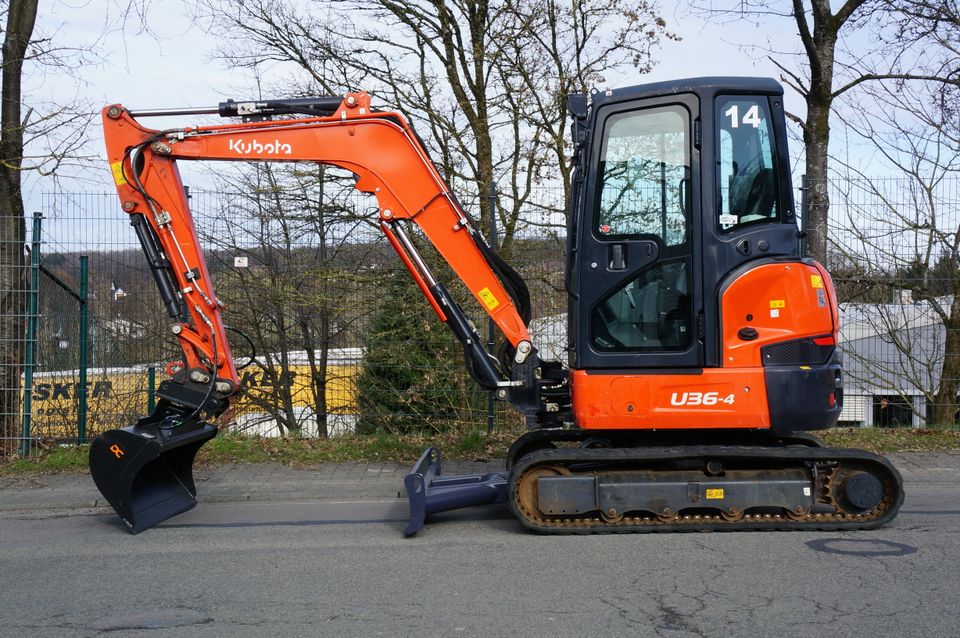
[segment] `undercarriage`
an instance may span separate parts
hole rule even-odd
[[[892,520],[903,501],[902,479],[888,460],[863,450],[822,447],[818,439],[808,434],[780,435],[764,432],[738,433],[729,441],[686,446],[673,443],[679,434],[566,431],[536,431],[518,439],[507,458],[508,471],[478,476],[441,476],[439,452],[428,450],[406,480],[412,513],[407,535],[417,532],[429,514],[474,505],[506,501],[523,526],[540,533],[578,534],[657,531],[826,530],[872,529]],[[711,438],[699,433],[690,440]]]

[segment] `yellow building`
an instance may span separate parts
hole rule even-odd
[[[289,353],[287,370],[273,378],[256,362],[240,372],[243,391],[224,417],[228,426],[245,432],[269,436],[281,434],[271,410],[282,409],[282,398],[288,389],[294,418],[301,425],[303,436],[316,436],[316,416],[310,369],[304,351]],[[149,387],[149,366],[134,366],[125,368],[89,369],[87,373],[87,436],[91,437],[106,430],[131,425],[148,413]],[[76,438],[79,412],[79,372],[74,370],[33,373],[31,436],[42,438]],[[324,381],[325,409],[328,433],[335,434],[352,431],[358,413],[355,380],[360,368],[362,353],[361,349],[338,349],[330,352]],[[162,366],[156,366],[156,384],[166,378]]]

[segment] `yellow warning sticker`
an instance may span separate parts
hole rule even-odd
[[[777,300],[770,300],[770,308],[772,309],[777,308],[777,309],[781,308],[785,308],[785,300],[781,299]]]
[[[706,499],[724,499],[724,488],[707,488],[706,491]]]
[[[122,160],[117,162],[111,163],[111,167],[112,173],[117,186],[124,185],[127,183],[124,177],[122,165]]]
[[[488,310],[493,310],[500,305],[499,301],[490,290],[489,288],[485,287],[478,292],[479,297],[483,302]]]
[[[811,287],[815,289],[824,288],[824,283],[822,277],[819,275],[810,275]]]

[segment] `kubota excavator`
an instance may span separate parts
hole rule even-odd
[[[156,409],[134,425],[97,436],[90,449],[90,469],[96,485],[134,534],[196,505],[192,468],[195,452],[218,432],[209,420],[223,412],[240,388],[216,297],[177,169],[179,160],[308,161],[345,168],[356,175],[356,190],[376,196],[381,229],[441,321],[447,324],[463,345],[468,371],[479,384],[524,413],[530,430],[510,448],[504,471],[480,476],[443,476],[438,449],[428,448],[404,481],[411,506],[406,534],[416,533],[430,514],[471,505],[506,501],[523,526],[544,533],[761,529],[866,529],[893,519],[903,499],[901,476],[887,460],[864,451],[826,448],[806,431],[835,426],[843,404],[837,303],[831,279],[820,263],[802,257],[791,186],[781,85],[768,78],[698,78],[568,96],[576,162],[567,217],[568,363],[542,359],[530,338],[530,303],[523,280],[491,250],[450,190],[403,115],[372,109],[368,94],[224,103],[209,109],[132,111],[115,104],[102,111],[106,145],[122,208],[129,214],[183,351],[185,367],[159,385]],[[416,225],[496,324],[505,342],[499,357],[490,356],[462,308],[430,270],[407,233]],[[220,125],[150,130],[139,121],[150,116],[216,114],[243,120]]]

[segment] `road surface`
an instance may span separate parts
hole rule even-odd
[[[545,537],[525,532],[502,505],[440,516],[413,539],[401,537],[408,506],[396,497],[404,469],[390,465],[338,465],[298,471],[274,466],[235,466],[198,472],[201,503],[197,508],[137,537],[128,535],[112,512],[96,506],[98,494],[84,475],[0,479],[0,580],[3,586],[0,625],[1,636],[271,636],[830,636],[960,636],[957,587],[960,566],[960,453],[894,455],[906,481],[907,500],[894,523],[880,530],[854,533],[762,532]]]

